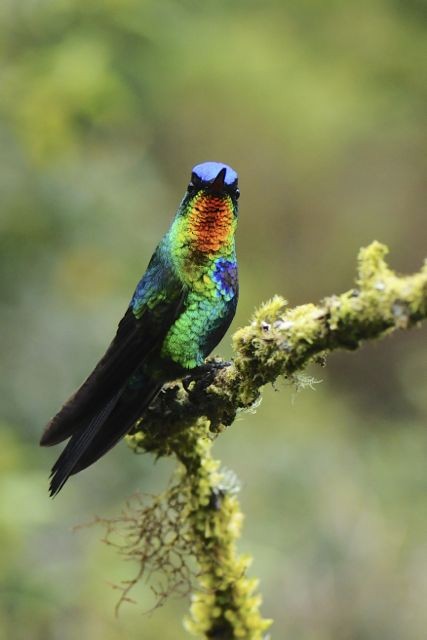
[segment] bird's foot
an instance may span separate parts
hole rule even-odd
[[[182,385],[187,393],[195,389],[201,391],[207,388],[213,381],[217,372],[222,369],[228,367],[231,363],[227,361],[217,359],[213,359],[191,370],[189,374],[182,379]]]

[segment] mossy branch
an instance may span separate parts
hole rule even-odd
[[[322,363],[328,353],[338,349],[356,350],[364,340],[377,339],[398,329],[408,329],[427,317],[427,260],[419,273],[409,276],[399,276],[388,267],[384,259],[388,252],[388,248],[376,241],[359,252],[356,287],[340,295],[329,296],[317,304],[307,304],[289,309],[286,301],[278,295],[257,310],[250,324],[238,330],[233,337],[233,362],[229,363],[216,359],[207,364],[206,369],[193,379],[168,385],[144,417],[141,430],[135,433],[134,442],[161,455],[169,454],[169,439],[171,435],[185,429],[201,416],[210,420],[211,431],[217,431],[233,422],[237,412],[254,404],[259,397],[260,390],[265,384],[274,382],[280,376],[291,377],[297,372],[303,370],[310,361]]]
[[[211,455],[212,441],[216,434],[232,423],[238,411],[249,408],[257,402],[263,385],[274,382],[280,375],[292,379],[311,361],[323,363],[327,354],[336,349],[357,349],[364,340],[379,338],[395,330],[409,328],[427,317],[427,264],[414,276],[397,276],[386,264],[387,247],[375,242],[360,251],[356,288],[338,296],[327,297],[317,305],[307,304],[291,309],[283,298],[277,296],[258,309],[249,325],[237,331],[233,337],[234,357],[232,364],[215,358],[207,362],[206,366],[185,380],[167,385],[127,440],[136,451],[151,452],[158,456],[174,454],[180,463],[176,481],[153,506],[142,507],[120,519],[105,521],[108,533],[122,524],[125,529],[132,522],[121,551],[140,561],[139,576],[151,571],[164,571],[167,584],[190,587],[191,577],[198,577],[199,589],[193,598],[186,629],[201,638],[228,640],[261,640],[270,623],[259,614],[260,597],[254,594],[256,582],[245,577],[250,558],[237,555],[235,543],[239,535],[242,517],[236,494],[236,484]],[[171,566],[171,547],[180,555],[188,554],[196,560],[198,570],[192,575],[188,563]],[[153,529],[156,544],[153,552]]]

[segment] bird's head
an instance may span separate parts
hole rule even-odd
[[[232,250],[237,221],[238,201],[239,195],[237,173],[226,164],[214,162],[205,162],[194,167],[191,174],[191,179],[172,226],[171,234],[177,247],[185,247],[191,256],[191,260],[195,260],[194,256],[207,255],[211,256],[218,252]]]
[[[229,166],[225,164],[216,162],[206,162],[197,165],[193,168],[190,181],[187,192],[190,198],[200,192],[206,197],[214,197],[229,196],[235,204],[240,194],[238,187],[238,177],[236,172]]]

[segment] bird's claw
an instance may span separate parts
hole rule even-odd
[[[184,390],[188,393],[193,382],[196,389],[198,390],[205,390],[213,381],[217,371],[229,366],[231,362],[220,360],[211,360],[193,369],[190,374],[186,376],[181,380]]]

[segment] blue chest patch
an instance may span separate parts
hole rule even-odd
[[[237,269],[237,263],[223,258],[221,258],[216,261],[214,270],[212,277],[217,286],[218,293],[227,300],[231,300],[236,295],[237,291],[238,276]]]

